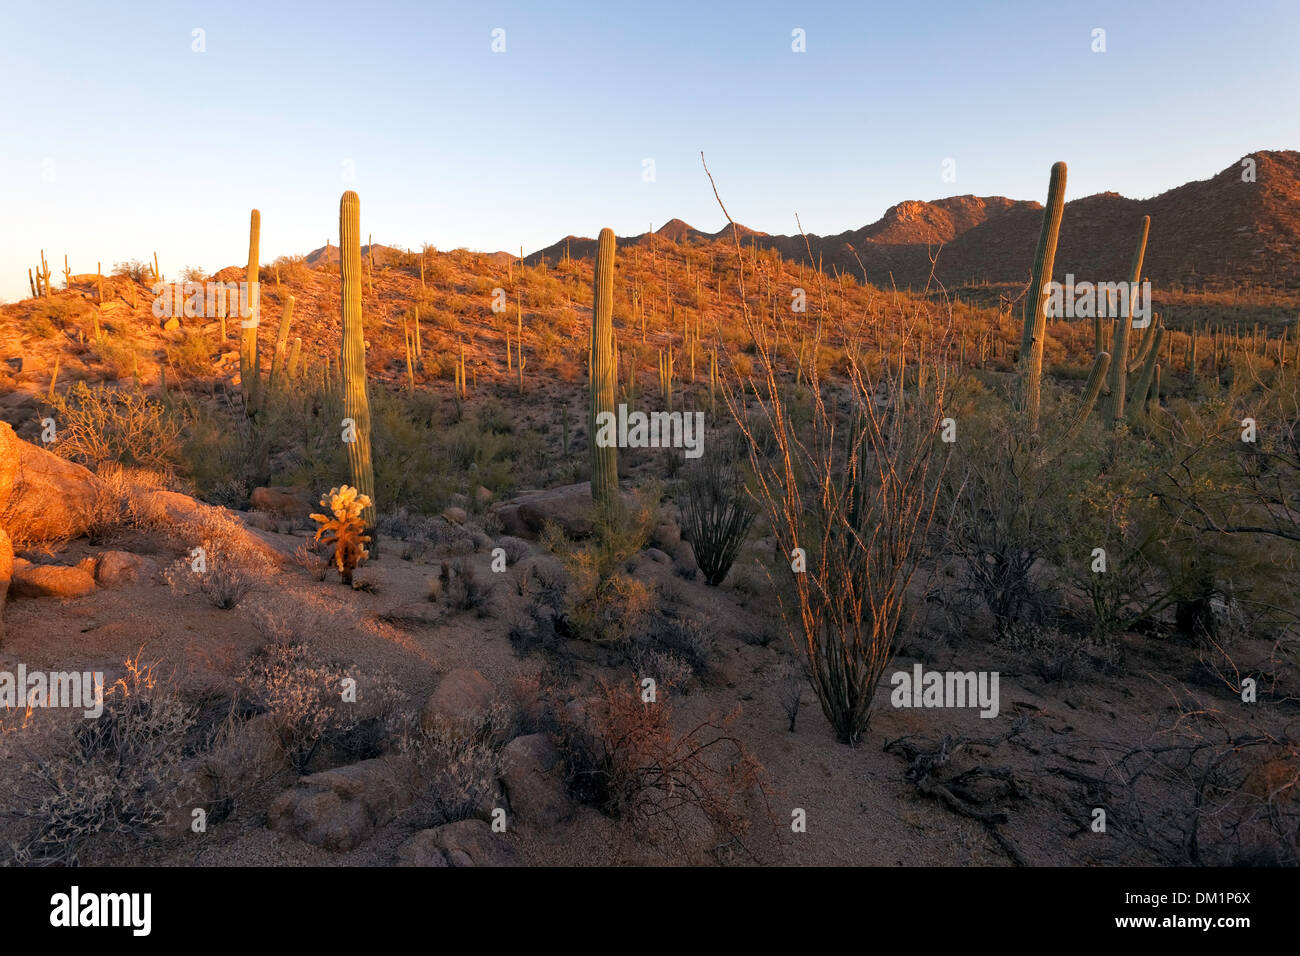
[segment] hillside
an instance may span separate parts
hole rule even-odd
[[[1149,199],[1131,199],[1110,191],[1066,202],[1056,270],[1101,280],[1123,277],[1141,216],[1153,217],[1145,272],[1156,287],[1213,290],[1251,284],[1280,289],[1300,289],[1300,152],[1256,151],[1256,182],[1242,182],[1242,162],[1234,163],[1207,180],[1190,182]],[[829,236],[803,236],[771,235],[741,227],[742,242],[775,249],[790,260],[821,259],[825,270],[847,271],[881,287],[924,288],[931,271],[930,255],[939,253],[934,276],[945,286],[1026,282],[1041,222],[1042,202],[964,195],[929,201],[905,200],[889,208],[879,220],[855,230]],[[570,236],[527,257],[527,262],[556,261],[566,255],[588,259],[594,252],[594,239]],[[727,229],[708,234],[675,218],[653,233],[656,239],[693,242],[731,237]],[[620,244],[647,244],[650,233],[620,239]]]

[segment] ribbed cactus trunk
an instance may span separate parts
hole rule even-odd
[[[1112,423],[1119,421],[1125,414],[1128,367],[1129,335],[1132,322],[1132,307],[1137,285],[1140,281],[1151,216],[1144,216],[1141,225],[1139,240],[1134,255],[1130,272],[1130,292],[1127,313],[1119,318],[1115,336],[1110,375],[1110,400],[1107,418]]]
[[[341,370],[343,382],[344,416],[353,423],[353,440],[346,443],[353,487],[370,498],[372,504],[361,513],[367,529],[373,529],[375,521],[373,470],[370,445],[371,423],[366,383],[364,336],[362,320],[362,269],[359,226],[359,198],[353,190],[342,195],[340,206],[340,237],[342,301],[342,341]]]
[[[259,265],[260,211],[254,208],[251,213],[248,262],[246,275],[249,314],[241,317],[240,362],[241,388],[245,409],[250,412],[257,407],[259,376],[257,365],[257,335],[260,311]]]
[[[272,393],[277,393],[283,390],[288,376],[286,365],[288,360],[288,341],[296,299],[291,293],[284,301],[283,312],[278,331],[272,362],[270,381]]]
[[[1044,212],[1030,286],[1026,299],[1020,357],[1023,369],[1025,406],[1030,434],[1038,434],[1041,402],[1041,378],[1046,330],[1046,298],[1044,285],[1051,280],[1063,211],[1067,169],[1065,162],[1057,162],[1052,166],[1048,197]]]
[[[615,238],[612,229],[605,228],[600,231],[594,275],[593,323],[590,354],[591,376],[591,401],[588,428],[591,450],[591,480],[593,500],[598,509],[613,510],[618,502],[617,451],[615,446],[599,447],[596,441],[598,415],[603,412],[615,414],[615,374],[613,364],[613,336],[612,321]]]

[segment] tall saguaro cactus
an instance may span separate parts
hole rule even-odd
[[[250,413],[257,408],[259,377],[257,350],[257,336],[260,312],[259,263],[260,224],[260,211],[254,208],[251,213],[247,280],[249,315],[241,316],[240,361],[241,389],[245,409]]]
[[[1057,162],[1052,166],[1048,197],[1044,212],[1030,286],[1024,309],[1024,322],[1019,359],[1023,365],[1025,405],[1030,433],[1035,435],[1038,431],[1041,400],[1041,377],[1046,330],[1046,295],[1045,284],[1051,280],[1064,204],[1067,169],[1065,162]]]
[[[593,500],[598,508],[609,510],[615,507],[618,499],[617,447],[599,447],[596,441],[598,415],[604,411],[614,415],[615,381],[612,320],[615,237],[611,229],[605,228],[600,231],[594,273],[593,324],[591,342],[591,398],[588,428],[591,450],[591,480]]]
[[[353,486],[370,498],[371,505],[362,511],[362,517],[368,529],[374,527],[375,519],[373,470],[370,445],[371,421],[366,385],[365,348],[362,318],[362,269],[359,226],[359,197],[350,189],[343,194],[340,205],[340,237],[342,301],[342,340],[341,369],[343,381],[344,415],[351,425],[347,451]]]
[[[1133,312],[1133,303],[1141,277],[1144,255],[1150,227],[1150,216],[1143,216],[1139,239],[1132,262],[1127,309],[1125,315],[1119,317],[1114,340],[1114,356],[1110,370],[1110,394],[1107,419],[1113,424],[1123,418],[1125,413],[1128,366],[1128,356],[1129,336]]]

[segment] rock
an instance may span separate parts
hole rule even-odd
[[[0,527],[0,641],[4,639],[3,609],[10,587],[14,566],[14,556],[11,542],[6,532]]]
[[[448,824],[419,832],[402,844],[397,851],[397,865],[405,867],[515,866],[519,861],[514,849],[507,843],[505,835],[493,832],[486,822],[471,819]]]
[[[644,549],[642,555],[651,561],[661,564],[670,564],[673,560],[667,553],[655,547]]]
[[[572,814],[573,806],[567,795],[558,754],[549,736],[540,733],[516,737],[503,750],[504,771],[501,778],[510,806],[511,813],[521,821],[541,823],[559,822]]]
[[[693,548],[689,541],[681,540],[674,552],[674,564],[683,574],[693,577],[698,568]]]
[[[650,542],[653,546],[671,554],[681,540],[681,530],[675,521],[661,521],[652,532]]]
[[[491,501],[493,497],[493,493],[487,488],[483,486],[479,486],[475,492],[475,501],[482,507],[487,506]]]
[[[302,777],[275,800],[268,811],[268,825],[271,829],[292,834],[306,843],[336,852],[353,849],[411,804],[415,792],[408,766],[396,758],[380,757]]]
[[[495,545],[491,537],[484,532],[480,531],[474,531],[471,535],[471,540],[473,541],[476,551],[483,552],[492,550]]]
[[[15,596],[32,598],[51,597],[69,599],[83,596],[95,590],[95,579],[93,571],[93,559],[87,559],[92,562],[91,567],[80,566],[36,565],[18,558],[14,565],[11,589]]]
[[[0,422],[0,453],[7,447],[9,452],[17,445],[17,464],[11,476],[11,490],[3,507],[3,524],[11,538],[22,543],[29,543],[79,537],[91,527],[97,515],[104,485],[98,478],[85,468],[18,438],[7,423]],[[0,474],[0,494],[7,480]],[[0,471],[14,468],[10,465]]]
[[[505,502],[499,504],[493,509],[501,520],[504,533],[519,537],[537,537],[549,521],[558,525],[568,537],[578,539],[589,537],[593,529],[593,508],[590,481],[550,489],[526,491]],[[635,504],[635,498],[624,492],[624,498],[630,506]]]
[[[250,496],[250,508],[255,511],[267,512],[288,517],[305,517],[312,509],[307,493],[301,489],[288,486],[255,487]]]
[[[442,517],[454,524],[459,525],[463,525],[466,521],[468,517],[465,509],[457,506],[448,506],[442,513]]]
[[[427,729],[442,721],[457,723],[476,723],[486,715],[491,706],[494,696],[493,686],[477,670],[466,668],[455,668],[442,678],[437,688],[425,704],[421,714],[421,724]]]
[[[148,575],[154,568],[153,561],[143,556],[123,551],[106,551],[99,555],[94,567],[94,580],[102,587],[119,587],[137,583],[141,578]]]
[[[9,425],[0,422],[0,520],[2,520],[16,481],[19,462],[19,439]]]

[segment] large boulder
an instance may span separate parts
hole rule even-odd
[[[547,523],[554,523],[571,539],[589,538],[593,531],[593,506],[590,481],[548,489],[524,491],[493,509],[500,519],[505,533],[520,537],[538,537]],[[624,500],[633,507],[636,499],[624,492]]]
[[[427,701],[421,713],[421,725],[429,729],[441,723],[461,724],[477,724],[488,714],[494,699],[494,688],[479,671],[469,668],[456,668],[443,677],[435,691]]]
[[[250,508],[254,511],[266,512],[287,517],[307,517],[312,508],[308,493],[304,490],[288,486],[255,487],[250,496]]]
[[[9,590],[13,572],[14,556],[11,542],[5,530],[0,527],[0,641],[4,639],[3,609]]]
[[[24,544],[79,537],[94,524],[102,499],[103,483],[89,470],[30,443],[17,438],[8,424],[0,422],[0,454],[7,458],[5,448],[12,454],[16,443],[16,465],[0,466],[0,499],[4,498],[6,485],[11,488],[6,499],[0,507],[0,523],[14,540]]]
[[[147,557],[129,552],[113,550],[101,553],[96,560],[94,570],[95,581],[102,587],[121,587],[135,584],[148,575],[155,567],[154,562]]]
[[[441,867],[508,866],[518,863],[518,857],[503,834],[493,832],[488,824],[480,820],[469,819],[418,832],[397,849],[397,865],[405,867]]]
[[[271,829],[289,833],[309,844],[336,852],[352,850],[412,803],[415,790],[408,764],[398,758],[381,757],[303,777],[274,801],[268,811],[268,825]]]
[[[95,591],[94,559],[88,559],[78,566],[37,565],[22,559],[15,559],[10,589],[15,596],[31,598],[51,597],[69,599],[83,596]]]
[[[504,748],[502,780],[512,813],[521,821],[544,824],[554,823],[566,819],[572,814],[573,805],[568,797],[562,774],[562,768],[556,748],[548,735],[540,733],[517,737]]]

